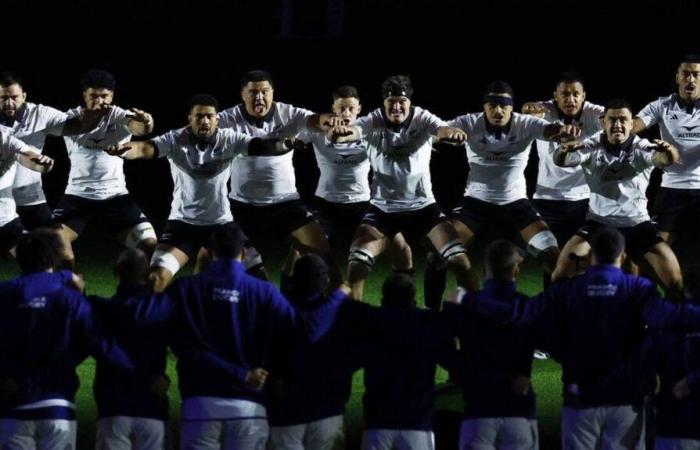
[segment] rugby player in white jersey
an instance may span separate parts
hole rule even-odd
[[[339,272],[330,255],[330,246],[321,225],[302,202],[296,188],[292,152],[283,155],[271,156],[238,156],[231,166],[230,188],[231,208],[237,222],[254,245],[270,239],[279,240],[291,238],[292,245],[301,253],[312,252],[319,254],[325,258],[332,270],[334,283],[339,281]],[[220,128],[227,128],[256,137],[274,137],[293,138],[305,128],[308,119],[313,112],[274,100],[274,87],[270,73],[260,70],[252,70],[243,75],[240,84],[242,103],[219,112]],[[250,272],[262,278],[267,278],[260,259],[256,267],[248,260],[246,264]]]
[[[130,248],[140,248],[150,257],[156,247],[156,235],[153,227],[127,190],[122,159],[114,158],[102,151],[108,147],[129,142],[132,136],[142,136],[153,131],[153,119],[150,114],[138,109],[125,110],[112,104],[116,81],[111,73],[97,69],[90,69],[81,77],[84,105],[67,112],[70,117],[80,115],[83,109],[92,110],[101,109],[111,105],[108,112],[99,122],[95,128],[87,133],[63,137],[71,164],[66,190],[53,212],[53,219],[65,243],[66,254],[63,259],[71,263],[75,258],[70,244],[76,240],[89,221],[100,218],[106,228],[117,236],[120,242]]]
[[[564,246],[568,241],[585,222],[590,192],[581,167],[560,167],[554,164],[552,156],[558,146],[556,142],[537,139],[535,143],[538,160],[538,168],[536,188],[532,200],[532,204],[547,224],[554,235],[560,248]],[[582,131],[577,140],[583,140],[602,130],[601,120],[605,107],[588,102],[583,80],[579,74],[572,72],[564,72],[558,77],[552,99],[547,101],[525,103],[522,109],[523,113],[530,114],[548,121],[574,125]],[[545,286],[549,283],[552,274],[545,274]]]
[[[53,160],[47,156],[40,154],[38,150],[0,130],[0,257],[14,256],[14,248],[18,238],[25,232],[18,216],[12,190],[17,165],[16,162],[30,170],[40,173],[45,173],[51,170],[53,166]]]
[[[348,142],[361,139],[366,140],[370,153],[370,161],[374,175],[371,190],[370,205],[356,233],[350,250],[347,276],[354,298],[361,299],[363,294],[364,281],[372,269],[376,258],[386,250],[389,242],[396,234],[401,233],[410,241],[417,238],[429,241],[429,248],[438,255],[454,273],[459,284],[470,289],[478,289],[478,280],[473,272],[465,249],[452,225],[448,221],[433,197],[429,165],[432,148],[431,142],[433,135],[440,139],[463,144],[466,137],[461,130],[446,126],[445,122],[425,109],[412,104],[413,87],[409,77],[399,75],[387,78],[382,85],[383,106],[361,118],[352,126],[335,128],[330,133],[332,140],[339,142]]]
[[[167,224],[151,260],[151,271],[150,278],[155,292],[162,292],[172,279],[175,273],[191,259],[199,254],[200,249],[209,247],[209,238],[214,228],[232,222],[232,217],[227,198],[227,184],[232,160],[238,155],[270,155],[286,153],[293,149],[293,143],[289,140],[256,138],[230,129],[219,128],[218,101],[208,94],[198,94],[191,99],[187,127],[171,131],[148,141],[126,143],[108,147],[106,151],[110,154],[127,159],[152,159],[160,157],[168,158],[174,185],[173,199]]]
[[[340,252],[345,259],[355,233],[369,205],[370,194],[369,177],[370,168],[369,153],[365,140],[335,144],[327,135],[334,125],[346,126],[354,124],[361,111],[359,93],[354,86],[340,86],[333,93],[332,114],[324,114],[312,116],[305,131],[300,136],[300,140],[312,142],[320,175],[315,193],[315,212],[329,239],[333,253],[337,256]],[[413,275],[411,249],[399,232],[393,239],[388,249],[391,255],[393,270]],[[284,264],[291,266],[289,261]]]
[[[660,234],[667,242],[672,243],[679,232],[687,232],[694,233],[696,224],[700,221],[700,55],[685,55],[678,67],[675,77],[678,88],[676,93],[656,100],[645,106],[634,119],[633,133],[638,133],[658,123],[661,137],[679,150],[680,161],[664,170],[661,185],[654,204],[653,212]],[[686,244],[692,244],[697,240],[689,235]]]
[[[469,246],[477,236],[487,229],[498,228],[509,237],[519,236],[526,245],[528,252],[541,262],[545,272],[551,273],[555,267],[559,252],[557,240],[545,222],[527,199],[524,170],[527,164],[530,146],[535,139],[550,141],[574,140],[580,132],[577,126],[549,122],[545,120],[513,112],[513,90],[507,82],[493,81],[487,86],[483,98],[483,112],[459,116],[447,124],[465,132],[467,136],[467,154],[470,170],[463,199],[453,211],[454,225],[465,245]]]
[[[20,78],[12,72],[3,72],[0,76],[0,130],[17,138],[41,152],[44,146],[46,136],[65,136],[86,132],[94,128],[102,116],[107,113],[108,109],[86,111],[71,119],[63,112],[48,106],[27,102],[27,96]],[[30,230],[42,226],[47,226],[52,223],[51,214],[42,187],[41,174],[18,164],[16,170],[13,191],[18,213],[24,227]]]
[[[591,249],[587,241],[596,229],[605,226],[617,228],[625,237],[627,255],[637,264],[644,261],[650,265],[671,298],[679,298],[682,294],[682,276],[678,260],[669,246],[660,236],[648,213],[646,192],[653,167],[664,169],[676,163],[679,158],[678,151],[671,143],[661,140],[655,140],[651,143],[632,134],[633,120],[630,104],[623,100],[613,100],[607,103],[603,121],[604,131],[580,143],[568,143],[561,146],[554,153],[554,162],[563,167],[582,166],[591,192],[586,224],[564,245],[551,280],[575,275],[577,269],[575,260],[570,255],[587,255]]]

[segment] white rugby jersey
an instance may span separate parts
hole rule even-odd
[[[375,173],[371,187],[371,203],[384,212],[397,212],[417,210],[425,207],[435,202],[431,181],[429,164],[432,150],[431,137],[436,134],[439,127],[446,126],[446,122],[426,110],[414,105],[408,122],[399,127],[388,126],[383,115],[383,109],[379,108],[359,119],[352,125],[360,129],[368,147],[371,167]]]
[[[555,142],[540,140],[536,140],[536,144],[539,161],[538,166],[537,185],[533,198],[537,199],[575,201],[589,199],[590,191],[581,167],[560,167],[554,164],[553,155],[559,144]],[[604,113],[604,107],[585,101],[579,113],[573,117],[570,123],[580,128],[581,132],[580,140],[585,140],[602,130],[600,118]],[[544,119],[553,122],[569,123],[564,115],[559,112],[553,99],[542,103],[547,109]]]
[[[8,133],[41,152],[47,135],[59,136],[68,117],[64,112],[44,105],[26,102],[19,111],[14,124],[10,126],[0,125],[0,130]],[[41,181],[41,173],[33,171],[23,166],[17,165],[15,177],[13,195],[18,206],[25,206],[46,203]]]
[[[700,105],[696,104],[691,108],[686,108],[686,103],[676,94],[660,98],[644,107],[636,116],[648,127],[658,123],[661,138],[675,146],[678,150],[680,155],[680,161],[664,170],[661,186],[666,188],[689,189],[700,189]]]
[[[605,132],[601,132],[581,143],[585,147],[577,151],[581,156],[581,165],[591,192],[587,218],[614,227],[629,227],[637,225],[650,219],[647,209],[646,191],[653,166],[653,158],[656,152],[650,142],[636,136],[617,154],[607,150],[602,141]]]
[[[227,183],[233,158],[237,155],[247,154],[248,145],[252,138],[229,129],[218,129],[204,149],[199,151],[195,143],[190,127],[171,131],[152,140],[158,151],[158,157],[167,157],[170,165],[174,188],[169,220],[177,220],[196,225],[212,225],[230,222],[232,217],[227,197]]]
[[[94,130],[84,134],[64,137],[66,148],[71,164],[67,187],[64,193],[92,200],[102,200],[128,194],[123,169],[123,159],[113,157],[103,151],[107,146],[122,144],[128,142],[132,136],[127,126],[130,119],[128,111],[114,105],[108,114],[102,118]],[[79,107],[68,111],[68,115],[72,117],[79,115],[83,108]]]
[[[15,163],[19,154],[26,150],[30,150],[28,146],[21,141],[4,132],[0,132],[0,226],[3,226],[18,217],[16,210],[16,204],[12,192],[16,169],[20,165]]]
[[[299,136],[303,141],[310,141],[313,145],[320,175],[315,195],[327,201],[335,203],[352,203],[368,201],[370,197],[369,178],[370,162],[366,143],[364,140],[346,143],[334,143],[328,140],[325,132],[308,129]]]
[[[240,156],[235,159],[231,167],[230,192],[229,196],[233,199],[246,203],[262,205],[278,203],[299,198],[296,188],[293,162],[293,151],[279,156]],[[266,138],[293,137],[305,129],[307,118],[312,115],[311,111],[280,102],[274,102],[270,111],[264,118],[257,120],[248,115],[243,104],[219,112],[220,128],[227,128],[256,137]]]
[[[530,146],[534,139],[542,139],[548,121],[523,114],[513,113],[510,121],[503,133],[492,133],[487,128],[486,119],[483,112],[463,115],[451,120],[448,125],[462,129],[468,135],[467,156],[470,168],[464,195],[499,205],[506,204],[526,197],[526,182],[524,174],[528,159]]]

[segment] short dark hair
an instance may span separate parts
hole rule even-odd
[[[562,83],[569,84],[579,82],[583,87],[584,83],[583,77],[577,72],[572,71],[567,71],[560,73],[557,79],[556,86]]]
[[[381,306],[388,307],[408,308],[415,305],[415,296],[416,292],[414,282],[411,276],[404,273],[393,273],[384,281],[382,288],[382,295]]]
[[[209,94],[205,93],[199,93],[190,98],[189,107],[188,111],[190,111],[196,106],[209,106],[214,107],[216,111],[219,111],[219,104],[216,98]]]
[[[133,283],[137,284],[145,281],[145,276],[149,269],[149,261],[147,255],[142,250],[135,248],[131,248],[121,252],[117,259],[114,271],[116,275],[122,283]]]
[[[214,256],[220,259],[233,259],[238,258],[241,254],[245,244],[246,238],[239,226],[234,223],[229,223],[215,226],[212,232],[210,240],[210,248]]]
[[[513,268],[517,266],[521,261],[520,250],[511,242],[506,240],[500,239],[492,242],[486,247],[484,255],[484,265],[492,274],[494,279],[503,280],[510,279],[512,276]]]
[[[394,96],[405,96],[409,98],[413,95],[413,86],[410,77],[406,75],[394,75],[386,78],[381,85],[382,97],[383,99]]]
[[[11,71],[3,71],[0,75],[0,86],[7,87],[11,85],[16,84],[23,88],[23,80],[15,73]]]
[[[700,55],[698,54],[692,54],[688,53],[690,54],[685,54],[682,59],[681,64],[684,63],[700,64]]]
[[[330,274],[328,266],[324,259],[315,253],[310,253],[303,256],[296,261],[292,277],[294,289],[297,293],[307,295],[312,294],[321,293],[327,290],[330,284]]]
[[[355,98],[359,100],[359,93],[357,89],[353,86],[346,85],[348,86],[341,86],[334,90],[333,95],[333,100],[341,99],[346,98]]]
[[[486,87],[485,92],[484,90],[484,95],[491,94],[507,94],[514,98],[514,92],[512,86],[508,83],[504,81],[500,80],[496,80],[490,82]]]
[[[272,78],[269,72],[262,70],[251,70],[247,72],[241,77],[240,84],[240,88],[243,89],[248,83],[253,82],[253,83],[258,82],[267,81],[270,85],[274,87]]]
[[[599,264],[612,264],[623,252],[625,248],[625,238],[617,229],[609,227],[602,227],[594,232],[590,240],[592,254]]]
[[[64,245],[60,235],[56,230],[48,228],[38,228],[29,233],[21,235],[17,241],[16,250],[16,259],[22,273],[23,274],[46,271],[50,269],[55,269],[62,260],[62,252]]]
[[[91,68],[81,76],[80,82],[83,92],[89,88],[98,89],[107,89],[113,91],[116,86],[116,80],[113,74],[105,70],[93,68]]]
[[[632,108],[630,104],[627,100],[623,99],[612,99],[607,102],[605,106],[605,111],[603,112],[607,113],[608,110],[613,109],[628,109],[631,113],[632,109]]]

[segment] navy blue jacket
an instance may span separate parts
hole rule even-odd
[[[443,314],[413,308],[409,309],[397,309],[384,307],[374,310],[376,324],[381,330],[373,344],[367,348],[364,360],[364,373],[365,393],[363,399],[365,425],[370,429],[432,430],[433,405],[435,397],[435,389],[434,382],[437,363],[449,367],[453,357],[454,345],[454,336],[447,317]]]
[[[268,420],[272,426],[284,426],[304,423],[344,414],[346,401],[350,398],[353,373],[360,367],[359,356],[371,340],[367,335],[368,322],[372,308],[366,304],[354,301],[336,290],[329,298],[320,297],[299,299],[293,294],[285,292],[296,308],[309,311],[325,305],[322,323],[333,323],[321,339],[313,343],[304,337],[278,339],[273,348],[270,365],[270,378],[267,385],[268,397]]]
[[[445,311],[455,323],[460,343],[458,370],[452,373],[453,378],[461,386],[464,399],[464,418],[502,417],[535,417],[535,394],[531,387],[525,395],[513,391],[512,385],[517,376],[531,377],[532,356],[535,348],[533,336],[526,330],[483,317],[463,307],[455,307],[447,304]],[[492,301],[510,303],[517,299],[521,301],[528,297],[516,291],[516,283],[491,280],[486,280],[483,290],[468,295]],[[466,300],[467,303],[479,300]]]
[[[542,348],[550,351],[562,365],[562,380],[564,384],[564,401],[568,406],[637,405],[642,403],[645,392],[644,386],[622,383],[606,397],[586,398],[587,387],[602,381],[610,371],[627,360],[643,340],[645,324],[653,328],[689,327],[697,329],[700,325],[700,308],[694,305],[669,303],[660,297],[654,285],[647,279],[623,273],[619,268],[609,265],[590,266],[583,275],[556,283],[535,298],[517,298],[512,302],[496,302],[473,296],[467,296],[467,307],[495,318],[518,325],[530,326],[538,333],[550,333],[547,342],[552,343],[552,348]]]
[[[12,280],[0,283],[0,376],[11,378],[19,383],[19,391],[0,407],[0,417],[13,417],[21,419],[75,418],[71,408],[44,408],[29,410],[16,410],[15,407],[44,400],[57,399],[73,402],[79,383],[75,368],[90,354],[103,359],[118,368],[126,376],[132,376],[134,369],[127,355],[110,340],[103,338],[94,324],[90,304],[81,293],[65,286],[66,278],[60,273],[40,272],[18,277]]]
[[[177,279],[167,291],[175,307],[172,340],[172,348],[178,358],[179,387],[183,398],[198,396],[207,396],[247,400],[265,404],[264,393],[247,385],[244,381],[247,372],[251,369],[268,365],[271,340],[274,335],[293,335],[306,333],[312,340],[317,338],[314,332],[324,327],[315,327],[313,320],[307,320],[295,311],[274,285],[246,274],[244,266],[235,260],[215,260],[201,274]]]
[[[135,366],[136,376],[130,379],[125,377],[106,363],[98,360],[94,386],[94,391],[99,417],[121,416],[134,417],[143,417],[166,420],[168,416],[168,398],[161,398],[150,391],[149,387],[152,377],[165,374],[167,350],[169,312],[171,308],[167,299],[162,296],[150,294],[143,285],[120,284],[115,295],[111,298],[90,297],[94,311],[105,333],[115,338],[120,347],[126,351]],[[164,307],[167,314],[163,314],[160,307]]]
[[[636,352],[629,360],[612,371],[602,382],[591,388],[592,395],[604,395],[623,383],[639,383],[659,375],[660,385],[655,397],[656,415],[656,434],[662,437],[700,440],[700,366],[700,333],[665,330],[661,330],[650,333]],[[691,393],[688,397],[679,400],[674,396],[672,391],[675,384],[685,378],[689,384]]]

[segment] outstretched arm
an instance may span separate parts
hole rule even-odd
[[[154,159],[157,155],[157,151],[155,145],[150,141],[141,141],[137,142],[130,142],[114,146],[110,146],[104,150],[104,151],[113,156],[117,156],[123,159],[129,160],[138,159]]]
[[[17,161],[23,166],[31,170],[41,173],[47,173],[52,170],[54,163],[53,159],[47,156],[32,150],[26,150],[17,154]]]

